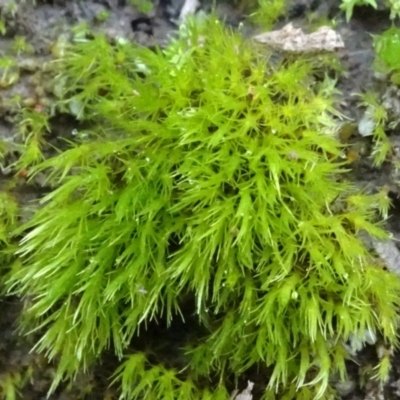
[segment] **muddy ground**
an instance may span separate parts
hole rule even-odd
[[[87,22],[95,31],[104,32],[112,40],[122,37],[149,46],[156,44],[165,45],[178,27],[177,20],[182,6],[183,0],[156,0],[152,10],[146,13],[139,11],[123,0],[51,1],[16,1],[17,9],[10,9],[11,0],[0,0],[0,10],[6,25],[6,34],[0,37],[0,54],[4,55],[14,51],[20,65],[21,76],[17,83],[5,84],[0,93],[0,137],[13,143],[17,130],[15,117],[21,104],[42,107],[51,107],[51,88],[47,88],[41,66],[62,50],[62,42],[71,26]],[[347,127],[353,134],[345,139],[353,146],[355,155],[351,175],[356,183],[371,192],[387,188],[393,201],[390,218],[387,224],[395,239],[400,239],[400,222],[399,177],[392,163],[400,157],[400,132],[394,128],[388,133],[393,146],[393,153],[390,160],[379,167],[374,167],[370,157],[372,146],[371,137],[363,137],[357,133],[357,125],[365,110],[360,106],[360,99],[355,94],[372,89],[382,94],[387,90],[388,84],[384,77],[377,77],[371,68],[374,57],[371,34],[378,34],[390,26],[389,13],[385,10],[377,11],[367,7],[356,9],[351,21],[346,23],[337,0],[325,1],[289,0],[291,7],[277,24],[277,29],[291,20],[298,26],[308,27],[311,20],[321,17],[336,18],[337,24],[336,29],[342,36],[346,46],[339,55],[345,70],[337,84],[342,93],[338,98],[337,107],[347,118]],[[1,298],[0,329],[0,397],[9,400],[16,398],[31,400],[45,399],[54,371],[43,356],[30,352],[34,339],[22,338],[15,332],[15,322],[21,307],[17,299]],[[354,362],[349,362],[349,381],[338,388],[343,400],[400,399],[400,353],[393,354],[393,368],[389,382],[383,388],[368,378],[367,369],[377,360],[376,350],[373,345],[358,354]],[[105,355],[100,366],[90,373],[80,375],[74,384],[61,386],[49,399],[53,400],[90,399],[117,399],[115,388],[109,388],[107,378],[114,369],[116,361],[112,355]],[[236,27],[245,19],[241,7],[230,2],[220,2],[216,10],[228,24]],[[74,128],[73,121],[56,119],[52,121],[52,135],[69,135]],[[397,247],[394,241],[390,247],[376,251],[388,260],[391,268],[400,268]],[[23,202],[38,195],[38,189],[22,186],[20,193]],[[29,48],[19,52],[12,47],[16,37],[26,37]],[[0,174],[0,186],[8,177],[9,171],[3,170]],[[247,24],[245,31],[250,34],[261,31]],[[210,6],[205,0],[202,9],[207,12]],[[19,388],[14,398],[12,388]],[[106,21],[102,21],[101,15],[107,15]]]

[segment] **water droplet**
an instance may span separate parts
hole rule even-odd
[[[143,294],[147,294],[148,293],[146,289],[142,286],[140,285],[136,285],[136,287],[139,292],[139,293]]]
[[[297,160],[299,159],[299,155],[294,151],[290,151],[287,155],[287,158],[290,160]]]

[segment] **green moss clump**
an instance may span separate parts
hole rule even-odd
[[[40,209],[18,233],[25,233],[18,250],[22,265],[14,267],[8,281],[10,292],[26,297],[24,327],[43,332],[36,348],[59,362],[54,385],[97,361],[106,348],[125,358],[113,377],[121,386],[123,399],[228,399],[233,378],[251,377],[250,371],[258,368],[265,384],[264,398],[330,398],[329,380],[333,373],[345,378],[347,352],[344,344],[350,339],[363,343],[371,335],[381,336],[387,344],[397,344],[399,279],[379,266],[357,235],[362,231],[383,240],[387,235],[375,220],[377,210],[386,216],[389,201],[385,193],[368,196],[358,193],[344,178],[342,148],[333,135],[332,81],[315,80],[311,60],[297,59],[277,63],[212,18],[200,24],[188,23],[177,40],[164,50],[153,51],[126,43],[111,47],[101,36],[76,44],[66,56],[60,82],[64,82],[65,97],[58,107],[75,110],[90,129],[80,130],[79,137],[67,150],[32,167],[31,174],[45,173],[53,190],[42,199]],[[185,352],[184,368],[178,369],[180,361],[150,354],[136,344],[152,334],[145,328],[155,320],[167,327],[188,314],[191,305],[198,323],[182,344]]]
[[[1,191],[0,194],[0,252],[4,249],[8,248],[11,244],[10,237],[12,233],[15,228],[18,216],[18,206],[16,200],[10,194],[5,191]]]
[[[11,240],[12,233],[16,227],[19,214],[19,208],[16,200],[9,190],[14,185],[8,182],[3,175],[0,186],[0,260],[3,261],[3,251],[7,252],[7,249],[12,246]],[[6,159],[10,150],[7,142],[0,140],[0,176],[8,173],[9,166]]]

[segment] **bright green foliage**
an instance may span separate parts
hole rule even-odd
[[[152,1],[146,0],[129,0],[130,5],[131,4],[139,10],[140,12],[145,13],[150,12],[153,8],[154,7]]]
[[[359,6],[368,5],[376,9],[378,6],[377,0],[342,0],[340,8],[346,12],[346,20],[349,21],[353,13],[354,6]],[[400,16],[400,0],[385,0],[384,4],[390,11],[390,19],[394,19]]]
[[[6,375],[0,378],[0,394],[2,399],[7,400],[15,400],[19,398],[19,394],[18,390],[20,386],[21,378],[20,374],[15,374],[7,373]]]
[[[12,195],[7,192],[8,187],[3,181],[0,187],[0,255],[4,247],[10,246],[10,236],[11,232],[15,229],[17,223],[18,213],[18,206],[16,201]],[[0,140],[0,173],[4,171],[6,167],[4,160],[6,156],[8,151],[8,147],[6,142]],[[1,261],[1,254],[0,259]]]
[[[13,195],[8,192],[8,185],[4,180],[0,186],[0,279],[1,283],[5,283],[3,281],[5,274],[10,270],[10,265],[12,262],[15,249],[14,245],[10,239],[13,231],[17,225],[19,214],[19,208],[16,200]],[[3,170],[3,156],[7,151],[0,140],[0,169]],[[0,381],[0,389],[4,382]]]
[[[1,16],[0,17],[0,35],[5,35],[6,31],[7,31],[5,22]]]
[[[377,58],[383,68],[387,71],[393,71],[400,72],[400,30],[394,26],[393,26],[387,30],[380,35],[374,35],[374,48],[376,52]]]
[[[350,20],[353,13],[353,10],[355,6],[369,5],[376,9],[377,8],[377,4],[376,0],[342,0],[340,7],[340,8],[346,12],[346,20],[348,21]]]
[[[23,264],[14,268],[8,282],[10,291],[27,297],[24,321],[27,329],[39,329],[43,335],[36,348],[60,362],[54,384],[96,361],[107,347],[121,357],[131,354],[115,373],[115,380],[121,384],[123,399],[228,399],[232,380],[243,375],[252,367],[259,367],[265,377],[265,399],[330,398],[329,378],[333,372],[345,377],[346,342],[350,335],[363,343],[367,329],[395,345],[400,284],[398,278],[380,268],[357,235],[363,231],[383,240],[387,235],[374,220],[378,209],[385,218],[389,202],[385,193],[369,196],[356,192],[343,178],[342,148],[333,135],[332,82],[314,80],[311,62],[297,58],[277,64],[212,18],[201,25],[191,23],[165,51],[154,51],[128,44],[111,47],[101,36],[76,45],[66,54],[64,72],[59,78],[64,84],[64,106],[72,102],[82,104],[80,117],[90,129],[80,131],[80,139],[66,151],[31,168],[33,175],[44,172],[55,189],[45,196],[32,220],[17,232],[24,233],[18,253]],[[186,351],[186,369],[178,370],[145,359],[149,354],[135,351],[135,335],[146,338],[146,327],[151,320],[174,322],[190,305],[204,333],[182,343]],[[178,367],[177,360],[167,360]]]
[[[10,245],[10,232],[15,228],[17,220],[18,214],[18,206],[15,199],[11,195],[4,191],[0,191],[0,251],[4,245]]]
[[[361,95],[362,101],[361,105],[367,107],[371,115],[371,119],[375,125],[373,132],[374,147],[372,152],[372,156],[374,165],[379,166],[385,161],[392,150],[391,144],[386,134],[385,130],[388,119],[388,114],[385,108],[381,103],[376,94],[372,92],[366,92],[365,94]]]
[[[16,400],[21,398],[20,390],[27,384],[32,377],[33,373],[33,368],[30,366],[21,372],[8,372],[0,376],[0,398],[3,400]]]
[[[31,109],[23,109],[20,114],[20,121],[18,127],[18,135],[20,136],[24,143],[23,149],[21,149],[21,155],[16,164],[16,167],[22,169],[38,163],[43,160],[44,157],[42,153],[42,145],[45,143],[44,138],[45,134],[49,132],[49,117],[47,114]]]
[[[34,50],[33,46],[28,43],[25,37],[21,36],[16,36],[13,41],[11,48],[12,52],[16,54],[16,55],[27,54],[31,54],[35,51]]]
[[[127,398],[140,398],[152,400],[165,399],[189,400],[193,399],[216,400],[225,399],[229,398],[229,394],[224,386],[219,386],[216,390],[212,392],[208,389],[200,390],[193,381],[189,379],[184,381],[180,380],[175,371],[167,369],[161,365],[153,366],[149,366],[145,354],[137,353],[129,356],[116,372],[116,381],[120,380],[122,392],[128,394]]]
[[[393,26],[379,35],[373,35],[373,42],[376,55],[373,66],[374,70],[380,73],[388,74],[390,81],[396,85],[400,85],[400,30],[394,26]],[[367,107],[371,112],[372,119],[375,124],[375,128],[373,133],[374,139],[374,147],[373,156],[375,165],[380,165],[385,161],[392,150],[390,142],[387,137],[385,131],[389,126],[389,129],[397,126],[397,120],[390,122],[391,118],[390,112],[385,108],[380,99],[373,93],[368,92],[362,95],[363,101],[362,105]]]
[[[393,19],[394,19],[400,16],[400,1],[398,0],[387,0],[387,4],[390,10],[390,18]]]
[[[250,15],[250,19],[254,22],[262,26],[265,31],[271,28],[278,18],[285,14],[287,7],[287,0],[257,0],[258,5],[254,4],[256,10]],[[249,1],[243,2],[249,6]],[[255,0],[253,3],[256,3]]]
[[[373,67],[378,72],[388,74],[391,82],[398,86],[400,83],[400,30],[394,26],[393,26],[379,35],[373,35],[373,42],[376,55]],[[373,117],[376,127],[374,131],[375,147],[373,156],[375,164],[379,165],[386,160],[386,156],[391,152],[391,145],[386,135],[385,130],[390,125],[388,122],[391,118],[381,101],[372,93],[366,93],[363,97],[363,103],[373,111]],[[393,121],[392,125],[396,126],[398,121]]]
[[[4,57],[0,57],[0,88],[5,88],[17,82],[19,78],[19,73],[16,61],[12,58],[7,56],[2,56]]]

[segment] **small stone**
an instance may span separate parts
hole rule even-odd
[[[344,48],[344,43],[340,35],[329,27],[325,26],[320,27],[318,30],[310,34],[306,34],[299,28],[295,28],[291,22],[282,29],[264,33],[254,36],[253,39],[257,42],[267,45],[272,48],[290,53],[315,53],[332,52]]]
[[[232,394],[230,400],[252,400],[253,398],[252,394],[251,393],[254,386],[254,383],[250,381],[248,381],[248,385],[246,389],[239,393],[238,394],[238,390],[235,390]]]

